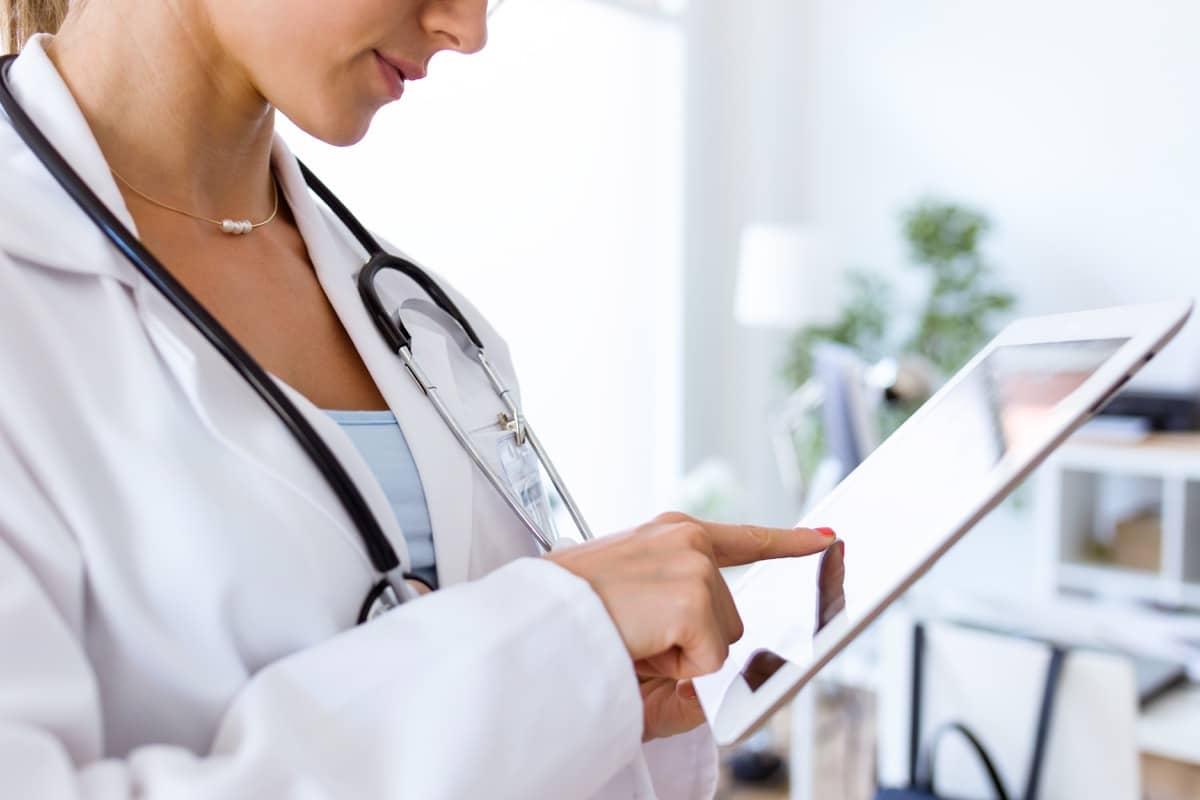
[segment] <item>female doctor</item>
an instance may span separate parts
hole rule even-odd
[[[717,525],[670,513],[629,531],[544,555],[470,460],[374,329],[353,287],[365,258],[356,241],[307,190],[296,162],[272,130],[276,107],[320,140],[345,145],[362,138],[377,108],[398,97],[438,51],[476,52],[486,39],[486,0],[2,0],[8,47],[21,50],[7,81],[22,109],[100,199],[275,379],[342,462],[423,595],[356,627],[362,596],[378,576],[335,493],[269,409],[207,341],[120,254],[59,186],[5,117],[0,117],[0,740],[0,785],[6,798],[704,797],[713,793],[714,751],[688,679],[718,667],[742,626],[717,570],[720,565],[819,552],[833,540],[820,532]],[[386,286],[393,309],[402,307],[424,368],[468,430],[486,430],[497,414],[496,396],[416,288],[400,280]],[[515,384],[502,340],[463,299],[447,289],[478,331],[504,381]],[[221,229],[225,218],[250,220],[249,232]]]

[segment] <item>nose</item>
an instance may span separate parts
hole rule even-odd
[[[433,0],[425,5],[422,23],[429,35],[437,41],[441,49],[448,49],[465,54],[473,54],[483,49],[487,42],[487,0]]]

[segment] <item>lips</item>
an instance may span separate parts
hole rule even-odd
[[[404,73],[376,53],[376,58],[381,76],[388,96],[393,100],[399,99],[404,92],[405,78]]]
[[[423,65],[395,57],[385,55],[378,51],[373,51],[379,65],[379,69],[389,97],[394,100],[399,99],[403,94],[405,83],[410,80],[418,80],[426,76]]]
[[[394,69],[401,74],[402,78],[407,81],[419,80],[425,77],[426,73],[422,65],[397,57],[386,55],[378,51],[375,51],[378,57]]]

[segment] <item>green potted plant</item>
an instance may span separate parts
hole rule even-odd
[[[980,251],[980,242],[990,228],[989,220],[980,212],[957,204],[930,200],[919,203],[901,216],[913,268],[927,272],[928,293],[915,314],[915,324],[907,336],[897,336],[896,321],[914,317],[893,306],[894,288],[885,278],[860,269],[847,273],[847,300],[838,319],[831,324],[805,327],[794,333],[783,368],[784,378],[793,386],[802,387],[812,376],[812,349],[821,342],[835,342],[852,347],[866,360],[873,363],[884,356],[921,358],[943,376],[951,375],[990,339],[1003,316],[1015,306],[1016,297],[998,285],[992,269]],[[824,435],[819,419],[814,419],[794,438],[802,474],[809,479],[824,451]],[[896,429],[915,409],[915,405],[884,405],[879,427],[885,435]]]

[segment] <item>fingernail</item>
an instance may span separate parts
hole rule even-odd
[[[836,532],[832,528],[824,527],[815,528],[816,531],[824,536],[832,538],[836,536]]]
[[[694,699],[698,696],[694,684],[690,681],[686,681],[678,684],[678,694],[685,699]]]
[[[845,550],[845,540],[840,540],[835,544],[839,549],[839,554],[844,558]]]

